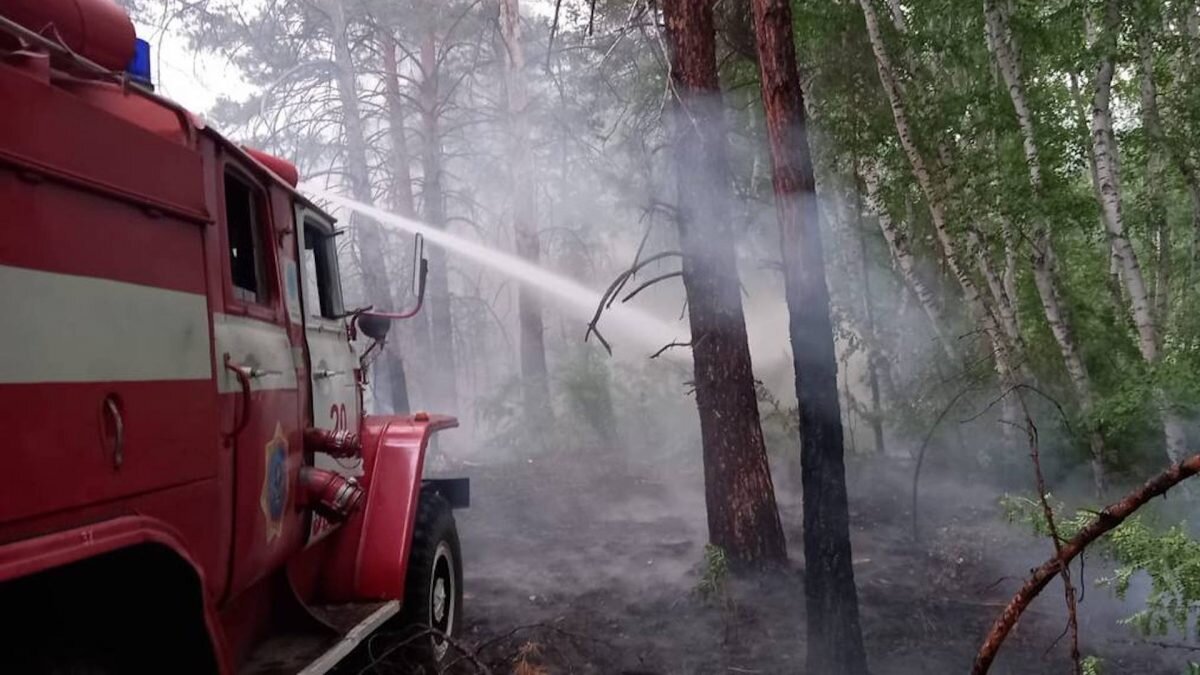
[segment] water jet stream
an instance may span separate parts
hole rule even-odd
[[[454,235],[429,225],[343,196],[310,184],[302,184],[300,190],[309,195],[371,218],[381,224],[413,234],[421,234],[426,241],[447,251],[472,260],[509,277],[537,288],[547,296],[559,300],[564,307],[585,321],[590,321],[601,298],[600,293],[568,277],[554,273],[515,256]],[[674,326],[643,311],[617,303],[605,311],[602,322],[608,332],[617,332],[637,342],[639,348],[656,351],[668,343],[679,341],[686,335],[686,328]],[[663,353],[674,358],[687,358],[687,349],[672,349]]]

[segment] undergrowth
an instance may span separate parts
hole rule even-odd
[[[729,574],[729,567],[727,558],[723,549],[712,544],[707,544],[704,551],[704,561],[701,577],[696,587],[697,594],[707,602],[724,595]]]

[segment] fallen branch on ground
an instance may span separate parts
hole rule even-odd
[[[1056,575],[1090,544],[1125,521],[1128,517],[1152,499],[1165,493],[1174,486],[1200,472],[1200,454],[1195,454],[1168,468],[1119,501],[1104,508],[1095,519],[1064,544],[1056,555],[1034,570],[1028,580],[1009,602],[988,633],[977,655],[971,671],[972,675],[984,675],[989,669],[1004,641],[1027,607]]]
[[[368,643],[369,663],[358,671],[358,675],[364,675],[386,661],[390,656],[420,639],[432,636],[436,636],[445,641],[448,646],[461,655],[460,660],[465,660],[469,662],[476,668],[476,672],[486,675],[492,675],[492,670],[474,654],[469,651],[460,643],[443,632],[433,628],[426,628],[399,641],[392,644],[380,654],[376,656],[370,654],[371,643],[376,639],[388,635],[387,633],[376,633]]]

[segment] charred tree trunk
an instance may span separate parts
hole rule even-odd
[[[672,149],[678,184],[678,225],[683,261],[682,268],[692,339],[695,393],[701,424],[709,537],[739,567],[779,564],[786,560],[786,546],[776,503],[760,422],[742,304],[731,215],[731,188],[716,58],[712,0],[680,0],[663,4],[666,33],[672,51],[671,76],[677,97],[671,107]]]
[[[364,128],[358,97],[355,69],[346,31],[346,23],[342,0],[326,0],[326,9],[331,21],[331,32],[334,49],[335,78],[342,111],[342,120],[346,146],[346,170],[353,199],[366,204],[373,204]],[[365,302],[381,309],[395,309],[395,302],[388,279],[383,233],[378,223],[356,212],[351,215],[356,246],[362,273]],[[397,349],[389,349],[387,363],[392,407],[395,412],[407,412],[409,408],[407,381],[403,361]]]
[[[535,209],[534,165],[530,145],[528,118],[528,99],[524,72],[525,61],[520,34],[519,0],[500,0],[500,24],[504,55],[505,79],[510,137],[510,172],[513,202],[513,228],[517,255],[535,264],[540,260],[540,248]],[[518,287],[518,315],[520,330],[520,360],[525,409],[528,413],[539,415],[548,410],[549,400],[541,299],[536,289],[523,284]]]
[[[804,106],[796,60],[789,0],[752,0],[762,89],[773,168],[773,185],[778,219],[800,423],[804,517],[805,585],[807,612],[807,672],[866,675],[867,667],[860,625],[851,551],[842,428],[837,389],[837,367],[812,162],[806,135]]]
[[[423,40],[420,54],[422,79],[419,93],[423,136],[422,159],[422,195],[424,220],[430,225],[439,228],[445,228],[444,195],[442,185],[442,153],[440,125],[439,64],[436,38],[432,33]],[[438,409],[452,411],[457,408],[457,372],[454,347],[454,336],[446,256],[441,247],[432,247],[429,253],[428,290],[433,359],[435,371],[432,376],[433,402]]]

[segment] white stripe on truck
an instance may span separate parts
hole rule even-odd
[[[127,381],[199,380],[212,378],[207,297],[201,295],[91,277],[78,276],[0,265],[0,324],[4,333],[0,350],[0,384]]]
[[[213,315],[213,331],[216,344],[215,356],[221,369],[217,376],[218,390],[222,393],[237,393],[241,391],[241,385],[234,373],[224,367],[224,355],[229,354],[231,363],[239,366],[248,372],[252,370],[260,374],[249,382],[253,391],[297,389],[296,367],[297,363],[287,331],[274,323],[227,314],[218,313]]]

